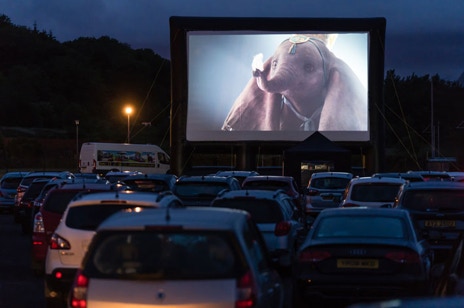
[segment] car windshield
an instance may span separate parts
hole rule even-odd
[[[326,217],[321,220],[314,233],[314,238],[321,239],[321,238],[350,237],[377,238],[386,238],[399,239],[407,237],[407,232],[403,220],[396,217],[384,217],[362,216],[339,216],[337,217]]]
[[[428,189],[426,190],[411,190],[406,192],[403,199],[401,203],[401,207],[403,208],[415,210],[449,210],[464,211],[464,190],[438,190]]]
[[[354,201],[367,202],[393,202],[397,195],[399,190],[400,184],[393,184],[383,183],[381,184],[357,184],[352,187],[351,199]]]
[[[215,196],[221,191],[228,188],[227,183],[223,182],[188,182],[182,183],[180,182],[176,184],[175,191],[176,195],[183,197],[211,196]]]
[[[309,185],[313,188],[320,189],[345,189],[350,180],[349,178],[342,178],[329,177],[325,178],[321,178],[313,179],[311,181],[311,185]]]
[[[218,207],[239,209],[244,210],[250,213],[252,218],[257,224],[272,223],[277,223],[283,220],[283,215],[280,209],[278,204],[274,201],[270,200],[258,199],[247,200],[241,199],[225,199],[223,200],[219,200],[213,204],[214,207]]]
[[[112,277],[116,278],[161,280],[172,279],[214,279],[235,278],[243,272],[244,268],[241,257],[233,247],[237,247],[230,235],[225,232],[191,231],[173,231],[171,227],[163,231],[162,227],[155,230],[145,231],[121,231],[116,233],[112,232],[104,235],[98,240],[96,248],[90,257],[90,270],[100,277]]]

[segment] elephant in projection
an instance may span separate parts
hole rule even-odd
[[[223,131],[253,131],[292,130],[315,131],[356,131],[367,130],[367,91],[353,71],[344,61],[334,55],[328,47],[329,40],[327,35],[299,35],[292,36],[280,44],[272,57],[263,63],[262,54],[255,56],[252,65],[253,76],[233,104],[222,126]]]

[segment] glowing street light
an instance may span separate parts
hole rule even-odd
[[[130,106],[126,106],[125,108],[125,112],[127,115],[127,142],[130,143],[130,115],[132,114],[133,110],[134,109]]]

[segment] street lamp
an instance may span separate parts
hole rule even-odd
[[[130,116],[133,111],[132,107],[130,106],[126,106],[125,108],[125,112],[127,115],[127,143],[130,143]]]
[[[77,163],[78,171],[80,167],[79,164],[79,149],[78,132],[79,120],[75,120],[76,130],[76,151]]]

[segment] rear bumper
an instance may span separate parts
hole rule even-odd
[[[74,280],[75,275],[77,271],[77,268],[57,268],[50,274],[45,275],[46,292],[45,297],[50,298],[59,298],[65,300],[67,297],[70,289]]]

